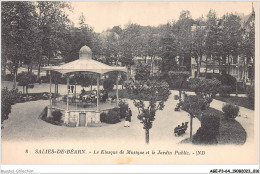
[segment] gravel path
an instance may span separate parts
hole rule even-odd
[[[133,113],[132,120],[129,128],[124,126],[124,122],[123,119],[120,123],[114,124],[107,124],[103,123],[102,127],[79,127],[73,128],[62,126],[58,126],[50,124],[38,118],[44,107],[48,105],[49,101],[47,100],[42,100],[38,101],[34,101],[23,103],[19,103],[12,106],[12,110],[8,120],[5,120],[3,124],[4,128],[2,131],[2,141],[47,141],[51,140],[60,141],[66,141],[75,140],[93,142],[100,142],[101,139],[107,139],[121,143],[138,142],[145,142],[145,131],[143,126],[137,118],[138,112],[132,101],[127,101]],[[178,91],[171,91],[172,93],[165,105],[164,111],[157,111],[155,120],[152,129],[150,129],[150,145],[154,142],[169,142],[174,144],[178,143],[182,140],[189,137],[189,127],[185,134],[179,137],[174,136],[173,130],[177,125],[187,121],[189,122],[189,118],[187,113],[183,111],[175,112],[174,108],[177,102],[174,98],[174,94],[178,94]],[[196,119],[193,120],[193,134],[200,126],[200,122]]]

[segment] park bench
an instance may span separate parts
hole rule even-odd
[[[174,132],[175,136],[179,136],[185,133],[188,127],[188,122],[184,122],[186,123],[182,123],[182,126],[178,125],[174,130]]]

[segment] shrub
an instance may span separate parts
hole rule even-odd
[[[203,115],[201,119],[201,126],[197,131],[193,138],[192,142],[195,144],[217,144],[217,138],[216,138],[219,133],[220,121],[220,117],[217,115]]]
[[[4,120],[8,119],[8,116],[11,112],[11,106],[15,104],[17,102],[17,98],[18,100],[20,93],[19,95],[18,89],[13,89],[9,91],[7,88],[3,88],[1,91],[1,122],[2,124]]]
[[[251,103],[254,108],[255,93],[254,86],[249,86],[247,90],[247,94],[250,105]]]
[[[220,96],[225,97],[231,96],[230,95],[232,91],[232,87],[231,86],[223,85],[219,87],[219,92]]]
[[[106,78],[108,79],[104,79],[103,84],[103,86],[104,90],[109,91],[113,90],[114,86],[114,81],[110,78]]]
[[[106,123],[113,124],[120,122],[120,117],[119,112],[118,112],[114,110],[110,110],[107,115],[106,119],[105,120]]]
[[[222,85],[231,86],[232,90],[235,91],[236,89],[236,78],[230,75],[225,73],[224,71],[222,74],[223,75],[217,76],[215,77],[220,81]]]
[[[106,120],[107,114],[103,112],[103,113],[100,114],[100,121],[102,122],[106,122]]]
[[[219,134],[220,120],[220,116],[218,115],[203,115],[201,119],[201,126],[206,128],[213,132],[213,133],[217,135]]]
[[[223,113],[224,111],[224,116],[227,118],[236,118],[238,115],[239,111],[239,107],[235,105],[228,103],[226,104],[224,104],[222,108]]]
[[[63,114],[59,111],[57,110],[52,112],[53,120],[56,121],[61,121],[62,115]]]
[[[13,81],[14,77],[14,75],[12,74],[7,74],[5,75],[6,76],[2,75],[2,80],[7,81]]]
[[[146,80],[148,76],[149,77],[151,72],[150,69],[151,71],[151,69],[149,64],[144,64],[140,63],[136,65],[136,67],[135,80]]]
[[[128,104],[124,102],[120,101],[119,105],[120,109],[120,118],[125,118],[126,116],[126,112],[128,108]]]

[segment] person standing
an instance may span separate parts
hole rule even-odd
[[[126,112],[125,123],[124,127],[130,127],[131,118],[132,114],[132,112],[130,108],[128,108]]]

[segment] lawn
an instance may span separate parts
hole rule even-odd
[[[203,112],[203,114],[208,114],[219,115],[220,117],[220,121],[219,136],[217,137],[218,143],[219,144],[230,144],[243,145],[246,141],[247,134],[246,133],[244,129],[241,125],[240,123],[235,120],[229,120],[225,119],[222,112],[213,108],[209,108],[209,109]],[[189,143],[189,139],[186,139],[181,142],[182,143]]]
[[[250,103],[247,97],[238,97],[234,96],[226,97],[216,96],[216,98],[214,99],[218,100],[228,103],[230,103],[240,106],[253,110],[254,110],[254,106]]]

